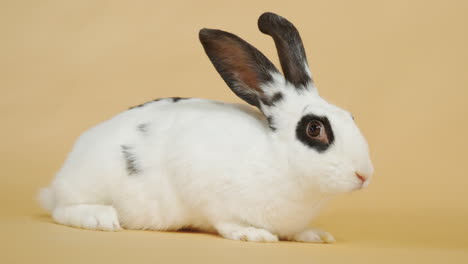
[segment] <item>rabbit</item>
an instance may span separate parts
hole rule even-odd
[[[338,194],[354,191],[367,186],[374,171],[366,141],[349,112],[329,103],[320,97],[312,79],[301,38],[293,24],[279,15],[267,12],[259,16],[258,25],[260,31],[272,37],[277,49],[283,74],[258,50],[236,35],[224,31],[204,28],[199,31],[199,38],[208,57],[229,88],[247,104],[233,104],[203,99],[174,97],[154,100],[129,109],[83,133],[79,138],[50,186],[39,191],[39,201],[56,223],[85,229],[111,231],[126,229],[173,231],[185,229],[218,234],[226,239],[260,242],[273,242],[282,240],[323,243],[332,243],[336,239],[329,233],[309,226],[320,210],[330,199]]]

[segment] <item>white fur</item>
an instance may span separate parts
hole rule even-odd
[[[40,201],[58,223],[89,229],[117,230],[121,227],[133,229],[174,230],[188,227],[210,232],[218,232],[227,238],[254,241],[276,241],[277,237],[308,241],[320,241],[303,233],[324,202],[334,193],[350,191],[361,187],[354,173],[358,171],[370,177],[372,170],[365,141],[348,113],[326,102],[314,93],[300,94],[290,87],[274,86],[284,93],[284,99],[266,112],[275,116],[276,133],[271,131],[264,117],[256,110],[244,105],[236,105],[200,99],[179,100],[176,104],[169,99],[148,103],[144,106],[126,111],[88,130],[79,139],[50,187],[41,191]],[[335,134],[335,144],[328,150],[320,154],[298,141],[294,129],[301,116],[308,112],[329,117]],[[128,175],[121,145],[130,146],[140,172],[135,175]],[[140,131],[137,127],[142,124],[146,125],[145,131]]]
[[[271,72],[272,82],[260,84],[261,93],[255,89],[248,93],[271,98],[281,92],[282,99],[267,105],[260,103],[261,112],[248,106],[199,99],[175,100],[169,98],[151,102],[124,112],[90,129],[79,138],[64,164],[49,187],[40,191],[39,198],[43,207],[50,212],[55,222],[81,228],[112,231],[122,229],[178,230],[182,228],[191,228],[207,232],[216,232],[229,239],[268,242],[288,240],[331,243],[335,239],[327,232],[307,228],[326,201],[335,194],[352,191],[367,185],[373,172],[366,141],[348,112],[330,104],[320,97],[312,82],[301,88],[294,87],[278,72]],[[336,138],[326,151],[319,152],[297,139],[296,126],[303,116],[309,114],[327,117]],[[367,178],[364,185],[355,173]],[[269,125],[266,116],[273,118]],[[308,75],[310,71],[304,62]]]

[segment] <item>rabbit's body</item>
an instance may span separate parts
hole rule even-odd
[[[105,205],[114,207],[119,222],[123,227],[136,229],[177,230],[183,228],[193,228],[205,231],[214,231],[217,224],[236,222],[245,222],[255,226],[289,235],[303,229],[308,225],[325,197],[317,191],[316,196],[302,190],[301,182],[292,175],[293,169],[288,167],[286,151],[283,144],[270,129],[267,120],[257,111],[247,106],[193,98],[177,100],[167,98],[145,104],[126,111],[92,128],[80,137],[49,190],[54,194],[44,199],[55,199],[51,213],[59,215],[65,208],[76,205]],[[80,227],[111,230],[118,229],[118,225],[101,226],[98,222],[85,223],[90,214],[85,210]]]
[[[41,191],[40,200],[44,207],[50,211],[56,222],[82,228],[114,231],[121,228],[163,230],[175,230],[189,228],[210,232],[217,232],[226,238],[253,241],[275,241],[282,239],[310,242],[333,242],[333,237],[324,231],[306,228],[325,201],[333,194],[352,191],[366,186],[373,171],[365,139],[348,112],[330,104],[320,97],[313,83],[299,35],[290,22],[274,14],[266,13],[259,18],[259,30],[274,37],[283,69],[284,77],[264,55],[237,36],[223,31],[204,29],[200,31],[200,39],[210,60],[234,93],[260,111],[245,105],[231,104],[201,99],[168,98],[153,101],[130,109],[92,128],[80,137],[51,186]]]

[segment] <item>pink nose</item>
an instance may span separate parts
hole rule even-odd
[[[355,173],[355,174],[360,181],[361,179],[362,184],[363,183],[366,181],[366,177],[363,176],[358,173]]]

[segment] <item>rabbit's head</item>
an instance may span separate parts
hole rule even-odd
[[[292,23],[280,16],[272,13],[265,13],[260,16],[258,23],[260,31],[271,36],[275,42],[283,72],[282,75],[276,68],[260,51],[235,35],[220,30],[202,29],[199,34],[200,40],[208,56],[221,76],[234,93],[248,103],[258,108],[265,116],[276,144],[281,144],[286,151],[286,159],[292,174],[298,175],[305,185],[313,184],[323,193],[334,193],[345,192],[361,188],[367,185],[373,173],[373,168],[369,155],[367,143],[349,112],[329,103],[320,97],[313,81],[300,35]]]

